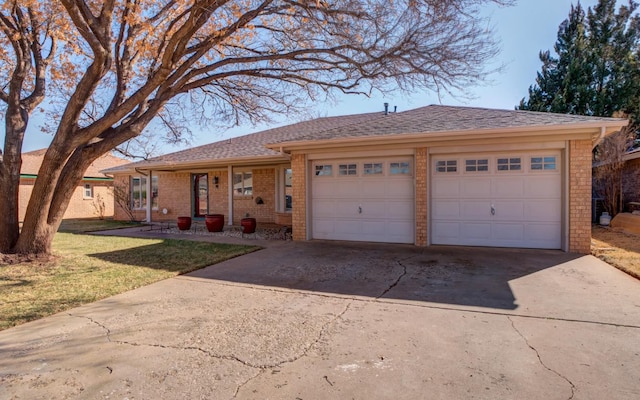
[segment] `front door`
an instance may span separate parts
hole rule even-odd
[[[204,217],[208,212],[208,174],[204,173],[205,174],[192,174],[192,181],[193,213],[193,217]]]

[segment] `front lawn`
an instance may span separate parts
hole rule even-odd
[[[640,236],[622,232],[618,230],[594,225],[592,229],[592,254],[597,257],[639,279],[640,279]]]
[[[82,235],[58,232],[54,240],[53,245],[55,257],[51,260],[36,260],[14,264],[3,264],[0,257],[0,330],[98,300],[161,280],[191,271],[257,250],[259,247],[164,239],[141,239],[135,238]]]

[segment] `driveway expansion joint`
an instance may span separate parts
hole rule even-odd
[[[512,327],[516,333],[520,336],[528,347],[535,352],[536,355],[541,366],[542,366],[546,369],[559,377],[565,381],[570,385],[571,395],[567,400],[572,400],[575,395],[576,387],[572,381],[557,371],[547,366],[542,359],[537,349],[531,345],[521,331],[515,326],[514,321],[508,315],[507,318],[510,322]]]

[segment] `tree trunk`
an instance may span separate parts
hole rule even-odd
[[[21,154],[23,140],[27,125],[28,119],[28,114],[18,106],[9,105],[6,109],[4,154],[0,152],[1,157],[0,168],[0,191],[3,195],[3,201],[0,202],[0,253],[5,253],[10,251],[16,243],[20,234],[19,225],[19,199],[20,171],[22,163]]]

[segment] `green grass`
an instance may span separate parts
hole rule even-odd
[[[164,239],[144,239],[120,237],[94,236],[65,233],[57,233],[53,245],[55,258],[51,260],[34,260],[29,262],[0,266],[0,330],[72,308],[171,277],[191,271],[257,250],[259,247]]]
[[[89,219],[69,219],[63,220],[57,232],[80,233],[124,228],[136,226],[140,226],[141,223],[124,221],[115,221],[111,219],[104,219],[102,220],[95,218]]]

